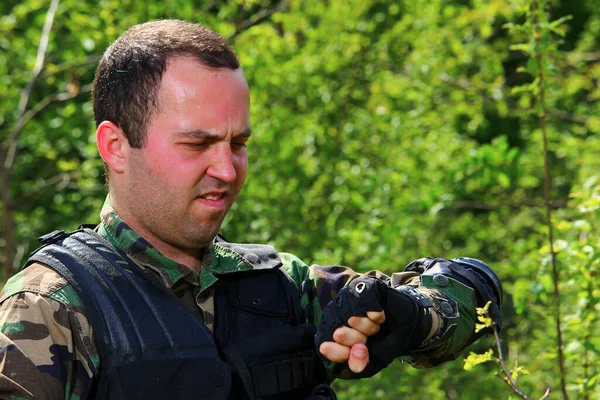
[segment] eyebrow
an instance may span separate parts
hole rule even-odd
[[[176,132],[175,134],[177,137],[194,139],[217,140],[219,139],[219,135],[207,130],[198,129],[198,130],[187,131],[181,132]],[[251,128],[247,127],[240,132],[233,135],[233,138],[237,138],[250,137],[252,133]]]
[[[245,129],[240,132],[236,134],[233,135],[234,138],[250,137],[252,133],[252,131],[250,127],[246,127]]]

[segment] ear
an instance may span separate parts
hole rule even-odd
[[[129,151],[129,143],[122,129],[112,122],[108,121],[103,121],[98,127],[96,133],[96,139],[99,152],[103,160],[109,167],[109,169],[116,173],[122,173],[125,169]]]

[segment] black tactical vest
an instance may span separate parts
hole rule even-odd
[[[326,380],[324,368],[315,351],[314,331],[305,321],[299,305],[298,292],[286,274],[281,270],[275,250],[267,246],[222,244],[235,247],[247,259],[257,259],[253,270],[219,276],[215,288],[215,328],[213,336],[204,323],[195,316],[161,283],[148,276],[121,250],[116,248],[91,229],[80,229],[72,233],[56,232],[41,238],[46,244],[32,254],[27,264],[40,263],[53,268],[71,284],[81,299],[94,332],[94,338],[101,362],[99,378],[90,398],[105,399],[211,399],[289,400],[327,397],[311,396],[311,391]]]

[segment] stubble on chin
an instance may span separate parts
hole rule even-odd
[[[187,247],[197,249],[202,249],[210,246],[217,235],[218,235],[219,231],[227,212],[223,212],[225,213],[208,217],[205,215],[201,217],[199,216],[194,216],[192,212],[180,217],[180,221],[179,230],[170,232],[174,237],[178,238],[177,241],[181,244]]]

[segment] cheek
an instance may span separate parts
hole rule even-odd
[[[173,157],[170,153],[168,148],[161,142],[157,140],[149,140],[146,145],[144,149],[145,156],[149,167],[154,170],[160,170],[169,165],[173,163]]]
[[[193,167],[193,163],[174,148],[164,143],[158,142],[149,142],[145,150],[148,167],[156,174],[161,175],[167,175],[169,180],[176,180],[183,176],[184,171],[191,169]]]
[[[248,165],[247,152],[246,154],[245,150],[243,154],[236,155],[234,158],[234,163],[237,175],[238,175],[238,180],[244,181],[247,173]]]

